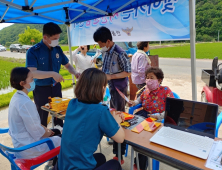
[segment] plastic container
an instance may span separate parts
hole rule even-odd
[[[203,68],[201,76],[201,80],[205,83],[206,83],[207,86],[212,87],[216,87],[216,83],[214,73],[212,70],[204,70]]]

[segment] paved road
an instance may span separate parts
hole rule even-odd
[[[21,59],[25,59],[26,57],[26,53],[22,53],[16,52],[4,51],[6,52],[0,52],[0,56],[5,57],[16,58]]]
[[[159,60],[159,64],[160,68],[162,68],[164,73],[168,75],[191,75],[191,60],[189,59],[178,59],[164,58],[160,58]],[[197,59],[196,62],[196,72],[197,76],[201,76],[201,70],[204,69],[211,69],[212,67],[212,60],[203,60]],[[222,62],[222,61],[219,61],[219,63]]]
[[[191,75],[191,60],[189,59],[178,59],[164,58],[160,58],[159,61],[160,68],[162,68],[165,74],[168,75]],[[200,59],[196,60],[196,68],[197,76],[201,76],[201,70],[204,69],[210,69],[212,64],[212,60],[198,60]],[[26,59],[26,55],[25,53],[11,52],[8,51],[4,52],[0,52],[0,56],[7,57]]]

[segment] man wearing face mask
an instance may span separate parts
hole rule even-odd
[[[87,55],[88,50],[89,52],[90,46],[91,45],[85,45],[83,46],[79,46],[76,50],[75,49],[72,53],[73,60],[75,63],[76,68],[79,73],[81,73],[85,70],[92,67],[95,67],[96,61],[97,60],[93,60],[94,57],[95,59],[100,55],[100,51],[99,53],[98,49],[95,55],[96,56],[90,57],[92,56]],[[77,52],[81,51],[80,52],[80,53]]]
[[[47,127],[48,112],[42,110],[40,107],[48,103],[48,97],[62,97],[61,86],[60,82],[64,80],[62,76],[59,73],[61,65],[64,65],[69,72],[75,75],[77,79],[80,74],[75,70],[64,53],[59,45],[59,38],[62,31],[60,27],[56,24],[51,22],[43,25],[43,38],[41,42],[32,47],[27,51],[26,60],[26,65],[28,69],[32,71],[36,86],[34,92],[33,90],[34,100],[41,120],[41,124]],[[63,126],[63,121],[59,119],[54,119],[54,124],[57,125]]]
[[[127,96],[128,76],[130,76],[131,72],[131,64],[129,59],[125,51],[120,47],[113,42],[112,37],[111,31],[108,28],[104,27],[99,27],[95,32],[93,36],[94,40],[94,41],[98,43],[101,49],[105,54],[103,56],[103,60],[102,71],[105,72],[108,80],[108,83],[111,96],[110,107],[114,108],[118,111],[125,111],[125,100],[121,97],[116,89],[117,88],[125,95]],[[123,156],[125,153],[125,148],[126,146],[124,142],[122,145],[121,143],[121,164],[125,163],[124,162],[123,160]],[[113,152],[116,156],[112,159],[117,159],[118,155],[117,147],[117,143],[113,141]]]

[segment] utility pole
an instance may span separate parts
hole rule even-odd
[[[218,30],[218,43],[219,41],[219,34],[220,30]]]

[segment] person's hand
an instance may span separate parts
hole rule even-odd
[[[153,114],[148,114],[148,116],[156,119],[159,119],[160,115],[160,113],[155,113]]]
[[[54,135],[56,133],[51,130],[52,129],[45,128],[45,130],[47,134],[48,137],[50,137]]]
[[[111,76],[112,75],[106,74],[107,80],[111,80],[112,79]]]
[[[94,63],[96,64],[96,60],[98,59],[94,58],[92,59],[91,60],[91,64]]]
[[[81,74],[82,73],[76,73],[75,76],[78,80],[79,78]]]
[[[59,74],[55,72],[54,71],[53,78],[56,82],[60,82],[64,81],[63,77]]]
[[[54,132],[50,129],[48,129],[51,134],[50,137],[54,135],[56,133]]]
[[[114,111],[113,114],[112,114],[117,123],[119,124],[123,121],[121,116],[121,112],[117,111]]]
[[[135,106],[135,102],[131,100],[128,102],[128,106],[130,107]]]
[[[81,50],[81,46],[80,45],[77,49],[79,52]]]
[[[122,120],[123,123],[125,120],[125,115],[121,112],[120,116]]]
[[[96,65],[96,62],[97,58],[95,58],[94,57],[93,61]]]

